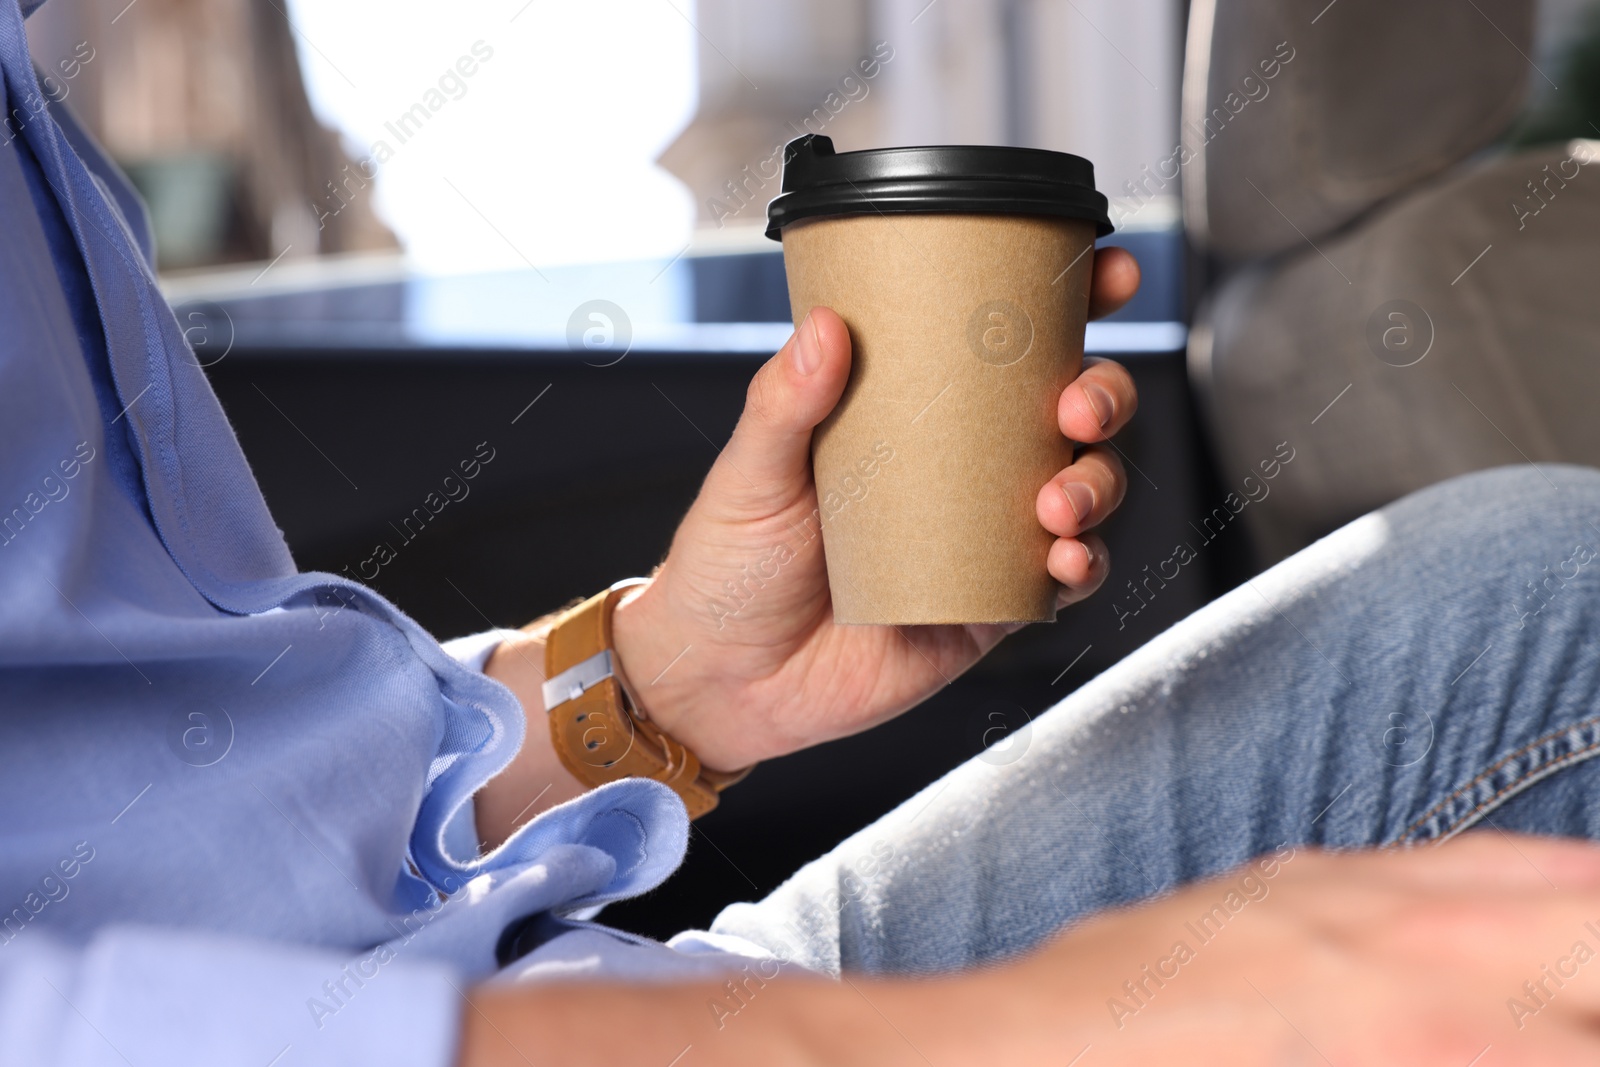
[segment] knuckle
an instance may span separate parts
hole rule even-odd
[[[1138,398],[1138,388],[1131,374],[1120,364],[1110,364],[1114,371],[1110,374],[1111,380],[1110,384],[1120,395],[1120,399],[1124,401],[1130,413],[1137,406]]]
[[[770,423],[778,421],[781,416],[781,405],[767,368],[763,367],[752,379],[746,391],[745,406],[745,414],[759,423]]]
[[[1085,474],[1092,480],[1099,495],[1102,500],[1118,499],[1127,479],[1122,460],[1111,450],[1099,447],[1085,450],[1078,463]]]
[[[1092,373],[1101,380],[1102,384],[1116,391],[1120,399],[1128,403],[1130,411],[1137,403],[1138,390],[1132,375],[1122,363],[1114,360],[1101,358],[1085,364],[1085,374]]]
[[[1109,448],[1101,447],[1093,451],[1105,469],[1108,476],[1113,480],[1120,481],[1126,479],[1126,472],[1123,460],[1115,451]]]

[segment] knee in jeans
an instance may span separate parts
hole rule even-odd
[[[1454,478],[1410,495],[1382,510],[1395,538],[1423,544],[1435,543],[1443,554],[1472,560],[1473,571],[1480,575],[1497,567],[1523,567],[1541,561],[1552,567],[1580,568],[1600,559],[1600,470],[1560,464],[1528,464],[1482,471]]]
[[[1551,521],[1582,524],[1592,522],[1600,527],[1600,469],[1560,464],[1523,464],[1476,472],[1452,478],[1409,495],[1383,510],[1394,518],[1439,525],[1441,534],[1453,529],[1511,532],[1520,528],[1535,538]]]

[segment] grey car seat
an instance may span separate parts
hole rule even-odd
[[[1348,520],[1422,486],[1471,470],[1532,461],[1600,462],[1600,209],[1600,142],[1566,141],[1524,149],[1496,149],[1523,106],[1530,79],[1546,76],[1532,66],[1534,4],[1529,0],[1347,0],[1287,4],[1279,0],[1200,0],[1193,6],[1184,90],[1185,220],[1192,240],[1209,258],[1214,281],[1198,311],[1189,363],[1224,482],[1234,482],[1286,442],[1295,450],[1268,498],[1245,512],[1261,564],[1275,561]],[[1262,61],[1290,49],[1264,93]]]

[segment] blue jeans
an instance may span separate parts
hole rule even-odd
[[[1088,684],[998,748],[963,765],[803,869],[761,903],[732,905],[713,924],[816,971],[943,974],[1029,950],[1081,915],[1154,896],[1287,845],[1350,848],[1434,842],[1474,827],[1600,838],[1600,705],[1600,472],[1565,466],[1522,466],[1462,477],[1422,491],[1349,525],[1208,606]]]

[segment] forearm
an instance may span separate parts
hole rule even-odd
[[[781,978],[763,982],[745,976],[741,982],[658,985],[579,984],[556,987],[479,989],[464,1014],[461,1067],[521,1067],[529,1062],[618,1067],[691,1063],[701,1067],[764,1065],[771,1067],[852,1067],[928,1067],[924,1052],[940,1063],[999,1061],[1015,1065],[1060,1064],[1078,1050],[1060,1053],[1072,1041],[1067,1027],[1035,1010],[1030,1017],[1018,1012],[1010,969],[965,977],[933,980],[886,980],[847,976],[840,982],[808,978]]]
[[[479,837],[487,849],[497,847],[518,827],[548,808],[582,794],[588,788],[562,766],[553,748],[542,697],[547,620],[540,620],[498,647],[485,665],[485,673],[510,688],[521,702],[527,722],[524,743],[512,763],[479,790],[475,798],[476,818]]]

